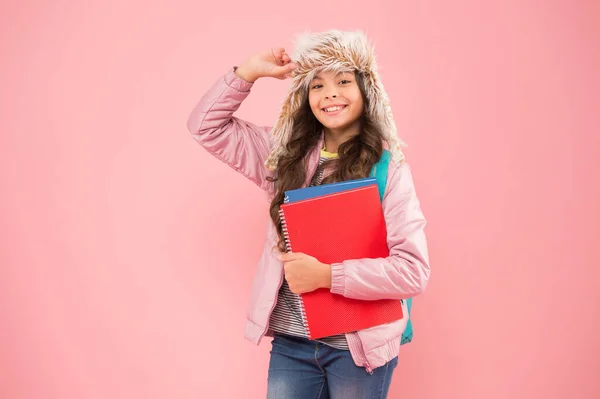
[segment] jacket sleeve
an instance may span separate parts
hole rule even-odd
[[[430,275],[430,270],[425,232],[426,221],[420,208],[420,204],[415,192],[410,166],[405,163],[399,166],[393,164],[388,175],[387,190],[382,202],[382,206],[386,221],[388,246],[391,254],[387,258],[346,260],[340,263],[332,264],[332,277],[331,292],[350,298],[365,300],[390,299],[404,299],[416,296],[424,291]]]
[[[243,101],[248,95],[253,84],[238,77],[235,73],[235,67],[218,79],[213,85],[202,97],[189,116],[187,126],[194,139],[213,155],[252,181],[265,191],[269,183],[264,179],[272,174],[264,165],[272,145],[269,127],[260,127],[233,116]]]

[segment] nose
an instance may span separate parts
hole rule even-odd
[[[329,99],[330,98],[336,98],[337,96],[337,91],[336,93],[335,88],[334,88],[332,89],[331,89],[326,93],[325,98]]]

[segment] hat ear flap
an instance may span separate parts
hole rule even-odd
[[[376,74],[371,71],[363,75],[367,92],[368,102],[368,111],[371,119],[380,126],[384,140],[386,140],[390,148],[394,160],[398,163],[404,162],[404,156],[401,147],[406,145],[397,137],[397,131],[391,107],[388,96]]]
[[[294,125],[294,116],[301,106],[306,91],[302,85],[299,78],[294,83],[283,103],[280,112],[279,117],[271,132],[271,137],[273,141],[273,145],[272,150],[267,159],[265,165],[269,170],[274,171],[277,167],[279,157],[286,153],[285,148],[291,137]]]

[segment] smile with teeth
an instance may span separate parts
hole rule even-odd
[[[344,106],[336,106],[325,108],[323,110],[324,112],[329,113],[334,113],[340,111],[346,107],[346,105],[342,105]]]

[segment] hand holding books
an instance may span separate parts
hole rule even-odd
[[[290,289],[293,293],[300,294],[310,292],[320,288],[331,288],[331,265],[322,263],[314,257],[303,253],[295,253],[289,252],[278,255],[278,259],[284,262],[284,273]]]

